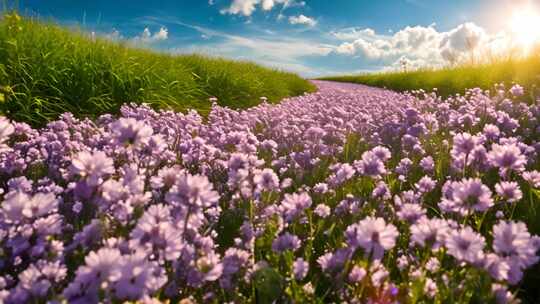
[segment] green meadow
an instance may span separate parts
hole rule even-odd
[[[220,105],[235,108],[244,108],[254,106],[260,102],[260,97],[267,97],[269,102],[277,102],[285,97],[298,95],[316,90],[310,82],[294,74],[264,67],[253,63],[196,55],[172,55],[149,50],[125,41],[116,42],[104,38],[94,37],[80,29],[68,29],[54,23],[19,16],[15,13],[2,15],[0,22],[0,113],[18,121],[22,121],[38,126],[58,117],[60,113],[71,112],[78,116],[93,117],[105,113],[116,113],[125,102],[146,103],[156,108],[183,111],[194,109],[205,115],[211,108],[210,97],[217,97]]]
[[[485,89],[492,89],[495,84],[503,83],[508,86],[517,83],[523,86],[532,94],[531,98],[535,99],[539,96],[538,87],[540,87],[540,49],[525,58],[519,58],[515,56],[485,60],[480,63],[466,63],[455,66],[450,66],[439,69],[424,69],[400,72],[387,72],[326,77],[322,79],[336,81],[357,83],[400,91],[408,91],[422,89],[428,91],[435,89],[444,97],[456,94],[463,94],[467,89],[478,87]]]

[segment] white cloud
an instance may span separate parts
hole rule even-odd
[[[340,43],[334,47],[334,53],[349,56],[361,57],[370,60],[377,60],[389,63],[389,67],[398,67],[404,60],[409,67],[414,68],[429,66],[439,66],[460,61],[476,54],[491,53],[500,53],[502,46],[507,39],[504,34],[490,35],[482,28],[472,23],[464,23],[446,32],[438,32],[434,24],[427,26],[408,26],[392,34],[378,34],[370,29],[349,28],[329,33],[337,40],[352,40]]]
[[[470,53],[479,48],[481,44],[488,38],[485,30],[472,23],[465,23],[460,25],[456,28],[444,34],[439,46],[441,50],[441,54],[444,59],[450,62],[454,62],[458,60],[465,54]]]
[[[223,14],[242,15],[247,17],[252,15],[256,11],[258,6],[265,11],[269,11],[273,9],[277,4],[282,5],[282,8],[285,9],[289,7],[298,6],[305,6],[305,2],[301,1],[299,2],[295,0],[233,0],[233,2],[226,8],[219,11]]]
[[[140,35],[136,36],[132,39],[134,42],[151,43],[166,40],[168,39],[168,29],[165,27],[161,27],[159,31],[155,33],[152,34],[152,33],[147,26]]]
[[[216,3],[215,2],[214,0],[208,0],[208,5],[212,6]]]
[[[318,23],[317,22],[315,19],[306,16],[302,14],[301,15],[295,16],[290,16],[289,19],[289,23],[295,25],[299,24],[301,25],[305,25],[313,27],[314,26]]]
[[[241,14],[245,16],[251,16],[251,15],[256,9],[256,5],[259,4],[260,0],[234,0],[228,8],[226,9],[221,10],[222,15],[223,14]]]
[[[369,28],[362,29],[353,27],[349,28],[347,28],[337,31],[335,31],[331,32],[331,35],[336,38],[340,40],[353,40],[361,38],[370,37],[374,37],[375,33],[373,29]]]

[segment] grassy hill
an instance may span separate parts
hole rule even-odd
[[[407,72],[388,72],[368,74],[325,77],[324,80],[359,83],[379,87],[384,87],[398,91],[408,91],[418,89],[422,89],[430,91],[436,88],[441,95],[446,96],[458,93],[464,93],[466,89],[477,87],[485,89],[492,89],[494,84],[503,83],[510,85],[513,83],[517,83],[527,88],[529,92],[536,92],[535,99],[538,95],[537,87],[540,87],[540,51],[534,53],[527,58],[519,59],[504,59],[492,60],[491,62],[482,64],[466,64],[455,67],[449,67],[441,69],[425,69]]]
[[[267,68],[248,62],[235,61],[198,55],[171,55],[134,47],[126,42],[115,42],[102,38],[93,38],[83,31],[66,29],[51,22],[45,22],[19,16],[12,13],[0,17],[0,113],[18,121],[25,121],[33,125],[41,125],[67,111],[77,115],[94,117],[102,113],[114,113],[125,102],[144,102],[160,108],[168,108],[181,111],[193,108],[205,114],[210,108],[209,96],[217,96],[219,104],[235,108],[249,107],[257,104],[263,95],[271,102],[276,102],[285,97],[299,95],[307,91],[314,91],[315,87],[306,80],[294,74]]]

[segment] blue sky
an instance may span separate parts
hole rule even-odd
[[[171,0],[149,1],[101,0],[89,1],[67,0],[19,0],[19,10],[26,14],[38,15],[42,18],[51,18],[62,24],[81,27],[85,30],[115,39],[125,39],[137,44],[167,52],[178,53],[200,52],[223,57],[256,61],[262,64],[296,72],[309,77],[345,73],[396,69],[405,64],[412,67],[443,65],[468,55],[470,51],[491,50],[507,43],[506,24],[501,20],[508,20],[510,11],[538,1],[516,0],[455,0],[451,1],[425,0],[242,0]]]

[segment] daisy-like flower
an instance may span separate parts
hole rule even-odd
[[[287,232],[286,233],[276,238],[272,243],[272,250],[279,253],[284,251],[289,250],[295,251],[300,248],[301,244],[301,242],[299,238],[295,235],[294,235]]]
[[[386,174],[387,171],[383,162],[376,154],[371,151],[367,151],[362,154],[361,159],[354,162],[357,171],[362,175],[373,177],[377,177]]]
[[[374,259],[378,260],[382,258],[386,250],[390,250],[395,246],[397,238],[399,234],[395,226],[391,224],[387,224],[382,218],[367,217],[356,224],[350,225],[345,232],[345,236],[348,244],[352,250],[354,250],[359,247],[363,248],[365,255],[367,256],[371,255]]]
[[[512,171],[521,172],[525,170],[525,166],[527,162],[526,157],[522,153],[519,147],[515,144],[509,144],[505,145],[493,144],[491,150],[488,154],[488,159],[490,163],[493,167],[499,168],[502,175],[506,176],[508,171]]]
[[[536,254],[538,247],[529,233],[526,225],[521,222],[508,222],[502,221],[493,227],[493,247],[495,252],[506,257],[513,257],[519,264],[523,268],[532,265],[538,261]]]
[[[466,208],[470,208],[478,212],[482,212],[488,209],[493,206],[493,202],[491,190],[481,182],[481,180],[477,178],[465,179],[458,183],[454,185],[453,192],[453,199],[457,204]]]
[[[466,227],[458,230],[451,231],[447,237],[445,245],[450,255],[461,261],[465,261],[473,264],[482,260],[484,256],[483,250],[486,243],[484,237],[477,233],[470,227]]]
[[[508,202],[513,203],[518,201],[522,199],[523,194],[517,182],[503,182],[505,181],[498,183],[495,186],[496,193]]]
[[[283,215],[285,220],[289,222],[292,221],[303,213],[305,209],[309,208],[312,203],[312,199],[307,193],[303,192],[302,193],[286,194],[280,206],[280,209]]]
[[[478,136],[474,136],[470,134],[465,132],[466,133],[460,133],[455,135],[453,139],[453,147],[451,153],[453,155],[465,154],[466,155],[470,154],[481,142],[480,138]]]
[[[257,172],[253,178],[253,180],[256,186],[260,189],[266,191],[272,191],[278,189],[279,189],[279,185],[280,185],[278,176],[276,174],[273,170],[269,168],[266,168],[262,170],[258,172]]]
[[[293,266],[293,274],[296,280],[301,280],[305,278],[309,270],[309,263],[307,262],[302,258],[299,258],[294,261]]]
[[[111,129],[114,135],[115,140],[117,144],[124,145],[132,145],[137,146],[145,143],[149,140],[153,133],[152,128],[147,125],[142,121],[139,121],[133,118],[121,118],[117,121],[111,125]]]
[[[318,204],[314,210],[314,213],[321,217],[321,218],[325,218],[329,216],[331,211],[330,207],[324,204]]]
[[[107,156],[104,152],[100,151],[90,152],[86,151],[82,151],[77,154],[72,160],[71,171],[75,174],[86,180],[90,186],[95,186],[101,183],[104,176],[113,174],[115,171],[113,160]]]
[[[540,188],[540,172],[535,170],[531,171],[523,172],[522,175],[523,179],[533,186],[535,188]]]
[[[210,207],[217,203],[220,197],[218,193],[213,190],[213,185],[211,184],[206,176],[198,175],[192,175],[187,173],[178,177],[176,182],[169,191],[166,196],[166,200],[170,203],[191,206],[199,208],[205,208]]]

